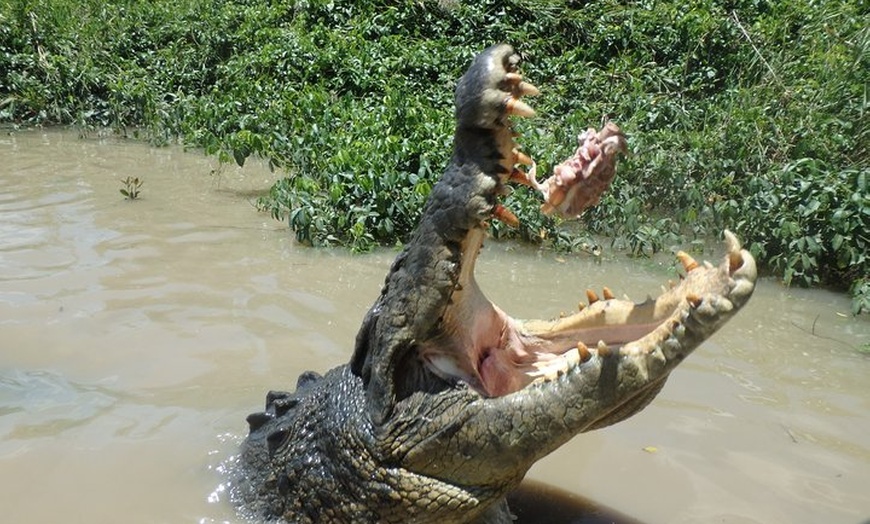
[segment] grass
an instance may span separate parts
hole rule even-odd
[[[22,124],[72,124],[83,128],[108,127],[162,144],[177,140],[240,166],[254,154],[285,175],[259,203],[262,209],[287,222],[298,239],[315,245],[340,244],[359,250],[402,241],[413,228],[427,194],[448,159],[452,129],[452,90],[456,79],[480,49],[502,40],[513,44],[525,56],[524,74],[545,93],[534,102],[541,117],[521,124],[522,142],[546,173],[572,150],[577,132],[612,117],[629,134],[631,154],[601,206],[584,215],[580,228],[541,216],[534,196],[517,190],[507,204],[524,223],[517,231],[496,224],[492,233],[568,249],[582,244],[586,234],[607,235],[615,246],[640,256],[690,242],[698,246],[725,227],[735,230],[767,269],[790,285],[826,285],[851,290],[854,313],[870,311],[870,204],[867,121],[870,36],[867,2],[790,0],[599,1],[583,3],[564,0],[383,2],[211,0],[147,1],[0,0],[0,121]]]

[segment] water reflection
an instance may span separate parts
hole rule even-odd
[[[214,176],[212,161],[173,148],[155,149],[136,143],[79,139],[67,133],[15,132],[0,139],[0,427],[0,505],[8,522],[91,521],[239,522],[223,495],[221,465],[234,454],[246,427],[243,417],[261,406],[266,390],[291,386],[301,370],[323,370],[347,361],[360,319],[377,294],[394,252],[355,257],[340,251],[303,249],[295,246],[285,226],[255,212],[247,199],[268,186],[275,175],[266,171],[225,169]],[[764,280],[746,310],[679,368],[653,406],[625,423],[577,438],[533,468],[529,476],[650,523],[709,522],[744,523],[858,523],[870,517],[870,416],[870,361],[853,349],[870,340],[868,320],[849,318],[846,297],[824,291],[788,290]],[[607,285],[640,300],[671,275],[670,260],[632,261],[609,253],[601,265],[583,256],[563,258],[519,246],[490,243],[479,264],[481,286],[517,317],[552,316],[571,307],[588,287]],[[145,179],[140,200],[126,201],[117,193],[127,175]],[[568,509],[572,504],[552,492],[544,500]],[[540,501],[520,506],[543,519]]]

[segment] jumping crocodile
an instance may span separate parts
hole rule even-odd
[[[579,313],[549,321],[513,319],[486,298],[474,279],[474,267],[492,218],[512,223],[517,219],[499,202],[511,181],[535,188],[544,195],[543,211],[573,215],[594,204],[614,174],[615,159],[625,148],[625,138],[615,124],[583,133],[575,156],[559,165],[547,181],[537,182],[534,163],[515,143],[510,116],[531,117],[535,111],[520,98],[539,93],[518,71],[519,58],[505,43],[483,50],[456,84],[456,126],[452,159],[431,193],[416,231],[392,264],[381,293],[363,320],[350,362],[321,375],[311,372],[300,375],[294,392],[269,392],[265,410],[248,416],[249,432],[240,452],[240,471],[234,482],[233,495],[245,514],[255,519],[307,523],[512,523],[505,496],[518,485],[531,465],[576,435],[621,421],[645,407],[662,388],[671,370],[745,305],[755,288],[756,262],[731,233],[725,232],[727,251],[720,264],[699,263],[681,252],[684,278],[656,298],[640,303],[618,299],[606,288],[600,297],[592,291]],[[532,166],[526,174],[517,165]]]

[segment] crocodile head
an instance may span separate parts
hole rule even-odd
[[[745,305],[755,287],[755,263],[732,234],[725,232],[726,252],[719,265],[701,264],[680,253],[686,276],[659,297],[640,303],[617,299],[605,288],[601,296],[588,292],[588,305],[574,315],[554,320],[515,320],[486,298],[474,279],[474,268],[490,220],[517,221],[499,202],[512,181],[542,192],[544,212],[575,215],[596,201],[613,177],[617,158],[626,141],[615,124],[582,133],[576,153],[556,168],[552,176],[539,184],[532,160],[516,146],[510,118],[535,114],[520,97],[538,92],[518,74],[518,57],[508,45],[497,45],[480,54],[457,84],[454,153],[442,179],[434,186],[415,233],[392,265],[381,293],[362,323],[350,364],[320,375],[303,374],[294,393],[269,393],[265,411],[249,415],[250,433],[242,447],[241,471],[234,490],[236,500],[253,515],[296,522],[511,522],[504,496],[517,485],[534,462],[579,433],[615,423],[642,409],[659,392],[671,370]],[[527,175],[516,167],[517,163],[533,166]]]
[[[545,198],[544,211],[574,214],[594,203],[613,175],[617,154],[625,148],[620,130],[609,123],[600,134],[591,129],[582,135],[576,155],[559,165],[551,178],[542,184],[515,168],[517,163],[535,165],[515,144],[510,118],[535,114],[519,97],[538,93],[518,75],[518,58],[509,45],[497,45],[479,55],[458,84],[456,95],[456,127],[453,159],[431,195],[416,233],[392,266],[381,295],[368,314],[359,333],[351,366],[365,384],[367,409],[391,461],[412,472],[500,495],[516,484],[533,463],[578,433],[615,423],[639,411],[660,391],[671,370],[745,305],[753,292],[756,276],[755,261],[732,234],[725,231],[726,251],[720,264],[698,263],[682,252],[678,255],[686,271],[683,279],[660,296],[640,303],[614,298],[606,287],[601,296],[587,291],[588,303],[579,313],[555,320],[522,320],[513,318],[486,298],[474,280],[474,267],[490,219],[516,220],[498,201],[508,182],[519,182],[540,190]]]

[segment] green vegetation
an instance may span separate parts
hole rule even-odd
[[[140,191],[144,181],[139,179],[138,177],[133,177],[129,176],[121,181],[123,188],[118,191],[128,200],[135,200],[139,198]]]
[[[870,310],[870,168],[868,164],[868,73],[870,69],[870,14],[864,0],[817,2],[806,0],[661,0],[574,2],[568,0],[353,2],[317,0],[0,0],[0,121],[29,124],[57,123],[131,130],[158,144],[176,140],[240,165],[255,154],[287,174],[259,204],[287,222],[300,240],[316,244],[342,243],[358,249],[400,241],[413,228],[424,200],[450,154],[452,88],[474,53],[500,40],[512,43],[525,55],[524,74],[544,92],[534,103],[541,117],[520,123],[521,141],[545,173],[573,150],[577,133],[609,116],[628,133],[632,152],[603,204],[583,217],[584,232],[605,235],[638,256],[679,243],[697,243],[728,226],[745,239],[759,259],[788,284],[851,286],[855,312]],[[495,235],[513,235],[567,249],[582,242],[574,227],[541,216],[533,194],[516,190],[507,203],[524,224],[516,232],[494,224]]]

